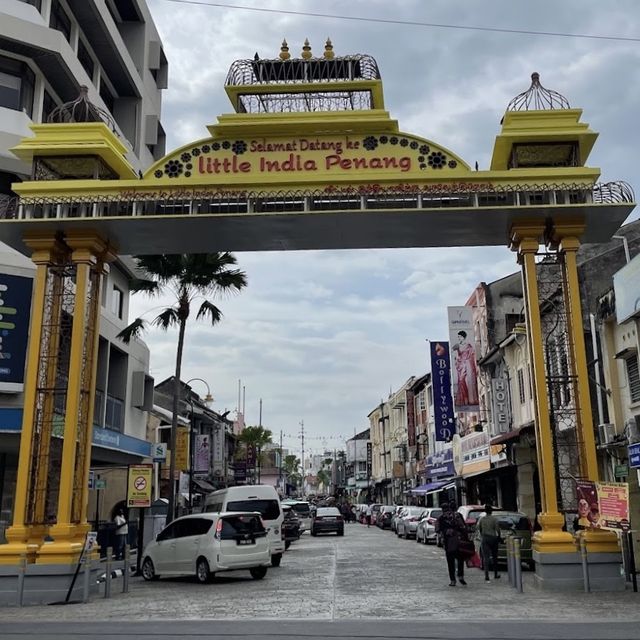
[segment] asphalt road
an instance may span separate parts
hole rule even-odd
[[[525,572],[525,593],[519,594],[508,586],[506,578],[486,584],[479,570],[467,571],[468,587],[449,587],[443,550],[396,538],[391,532],[349,524],[344,537],[326,536],[310,538],[307,534],[286,553],[280,568],[271,568],[263,581],[253,581],[246,573],[228,574],[207,585],[200,585],[192,578],[164,579],[150,584],[134,577],[129,595],[120,593],[120,580],[114,581],[110,600],[95,595],[89,604],[0,609],[0,639],[57,639],[194,638],[250,638],[254,640],[277,638],[340,638],[489,639],[493,638],[525,640],[529,638],[573,640],[640,638],[640,593],[542,593],[532,587],[532,575]]]

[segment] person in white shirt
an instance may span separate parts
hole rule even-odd
[[[120,560],[124,558],[124,550],[128,537],[128,525],[123,510],[119,509],[114,519],[116,527],[115,530],[115,546],[114,551],[116,560]]]
[[[372,505],[368,503],[365,514],[367,525],[367,527],[370,527],[371,523],[372,515]]]

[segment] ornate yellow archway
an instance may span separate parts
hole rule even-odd
[[[382,83],[375,60],[365,55],[335,57],[329,41],[322,57],[291,58],[285,42],[278,60],[244,60],[233,63],[225,86],[235,112],[219,116],[208,137],[171,152],[139,177],[125,159],[126,148],[85,95],[58,111],[56,122],[32,126],[34,136],[24,140],[12,151],[33,165],[33,180],[13,185],[18,196],[7,208],[0,222],[0,239],[31,256],[37,266],[14,521],[7,533],[9,544],[0,547],[0,563],[15,563],[21,553],[40,563],[68,563],[78,556],[87,529],[86,511],[96,353],[100,274],[117,251],[126,254],[329,248],[508,245],[516,252],[522,268],[536,407],[536,428],[542,499],[541,530],[534,538],[539,562],[548,554],[576,553],[572,535],[563,532],[556,491],[557,486],[542,337],[536,256],[542,244],[556,257],[561,272],[571,365],[577,400],[575,408],[582,478],[598,479],[575,257],[580,243],[608,240],[634,208],[632,191],[622,183],[597,184],[600,171],[585,164],[597,136],[560,95],[543,88],[536,73],[529,89],[515,98],[504,115],[489,170],[473,170],[459,157],[437,143],[403,132],[384,108]],[[46,523],[43,516],[48,484],[48,452],[53,403],[46,384],[57,371],[62,303],[73,317],[66,398],[63,460],[56,523]],[[591,550],[616,551],[615,540],[605,534],[589,534]],[[75,292],[66,303],[60,293],[66,288]],[[46,532],[55,540],[42,544]]]

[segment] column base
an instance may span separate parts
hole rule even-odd
[[[67,524],[57,524],[50,528],[49,535],[53,540],[45,543],[39,548],[36,561],[39,564],[75,564],[77,561],[84,547],[86,535],[83,525]]]
[[[593,529],[586,529],[578,532],[576,536],[579,544],[579,539],[583,538],[586,543],[587,553],[621,553],[621,549],[618,537],[613,531]]]
[[[576,550],[572,553],[544,553],[533,549],[533,557],[535,565],[534,585],[541,590],[550,591],[584,591],[584,579],[582,563],[580,553]],[[588,567],[590,587],[591,591],[625,591],[625,578],[621,570],[622,562],[621,553],[602,553],[596,552],[588,554]]]
[[[65,600],[76,571],[76,564],[32,564],[27,567],[24,579],[24,590],[21,605],[44,605],[61,602]],[[0,607],[19,606],[17,588],[18,576],[15,567],[0,566]],[[82,601],[85,579],[84,566],[78,575],[69,599],[74,602]],[[101,569],[99,563],[92,563],[89,584],[89,595],[97,595],[99,588],[97,579]]]
[[[554,514],[544,513],[537,516],[543,530],[535,532],[532,539],[532,546],[533,550],[544,554],[565,553],[572,553],[576,552],[575,540],[572,534],[562,530],[564,523],[564,517],[560,514]]]
[[[6,532],[7,544],[0,545],[0,565],[13,565],[18,566],[22,556],[26,557],[27,563],[34,563],[39,549],[44,542],[44,538],[47,532],[47,527],[44,525],[20,526],[11,526]]]

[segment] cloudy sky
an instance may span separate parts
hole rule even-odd
[[[217,410],[236,409],[239,378],[246,389],[246,420],[258,424],[260,397],[263,402],[262,423],[277,434],[283,430],[285,446],[299,450],[300,421],[305,424],[307,452],[343,446],[341,440],[368,426],[367,415],[391,390],[428,371],[427,339],[446,339],[446,306],[464,304],[477,283],[493,281],[516,270],[514,256],[505,248],[477,248],[246,253],[236,255],[250,282],[241,295],[218,301],[225,318],[215,329],[194,322],[189,326],[182,378],[203,377],[211,386]],[[386,106],[403,131],[422,136],[452,150],[472,166],[488,167],[501,116],[510,98],[529,87],[530,73],[538,70],[543,85],[561,92],[573,106],[584,108],[583,118],[600,136],[589,163],[602,168],[603,180],[623,179],[639,189],[638,165],[640,97],[640,42],[508,33],[468,29],[403,25],[252,11],[202,0],[196,4],[164,0],[149,0],[151,11],[161,35],[169,63],[169,88],[164,92],[163,118],[168,150],[206,136],[206,126],[231,109],[223,89],[226,73],[233,60],[253,57],[276,58],[283,36],[296,57],[306,36],[319,55],[329,35],[337,55],[368,53],[377,59],[384,83]],[[640,38],[640,9],[637,0],[490,1],[452,0],[366,0],[336,1],[236,0],[239,6],[475,27]],[[176,334],[151,329],[146,338],[152,353],[152,373],[158,381],[172,373]],[[136,316],[159,304],[137,297],[131,308]],[[204,386],[194,381],[194,390],[204,395]]]

